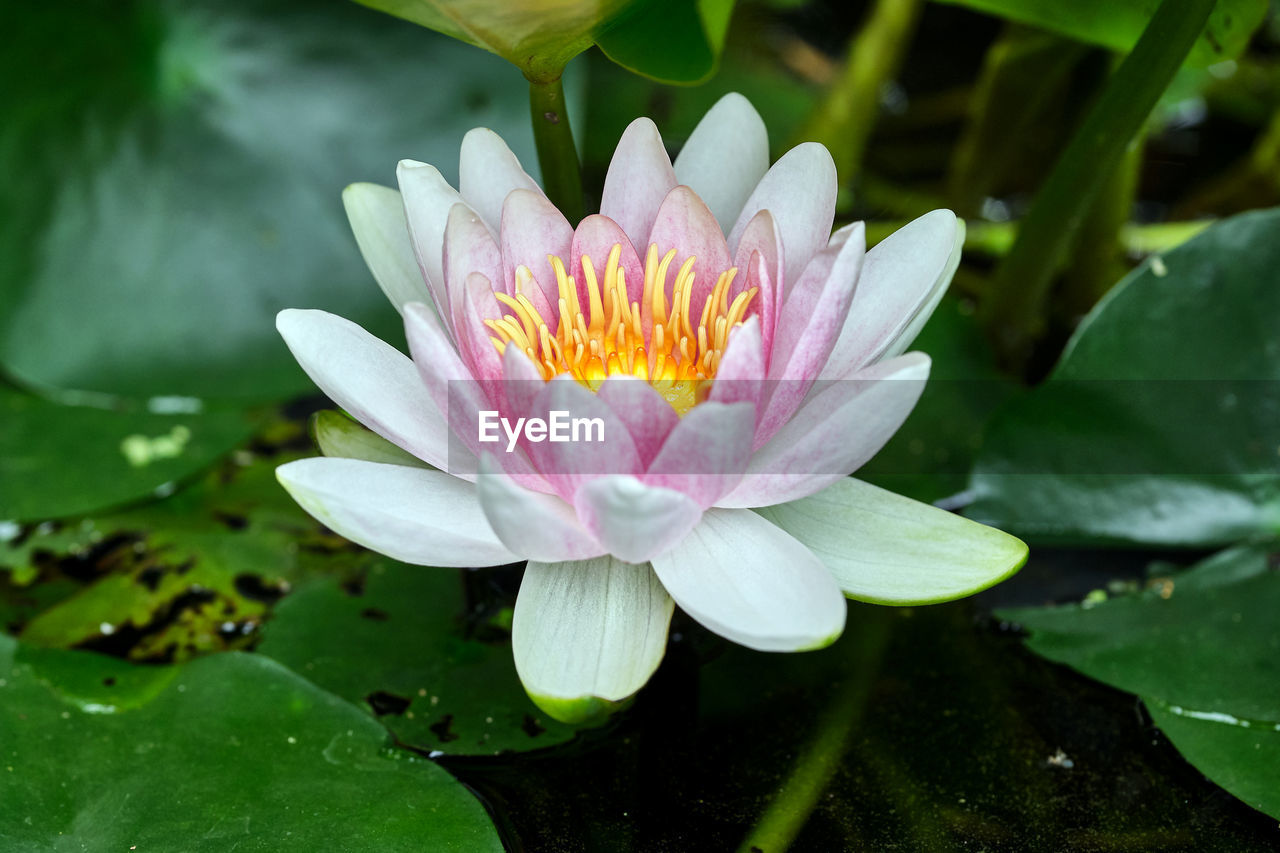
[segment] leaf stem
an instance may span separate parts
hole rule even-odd
[[[792,771],[754,829],[738,848],[738,853],[757,851],[781,853],[789,847],[801,830],[816,806],[821,795],[840,766],[849,743],[867,705],[889,637],[891,613],[888,608],[867,607],[859,609],[861,635],[856,646],[858,659],[852,664],[848,680],[828,707],[817,727],[817,734],[804,749]]]
[[[987,330],[1006,364],[1022,366],[1046,325],[1046,305],[1052,284],[1084,217],[1102,185],[1111,174],[1195,42],[1214,5],[1214,0],[1163,0],[1131,53],[1125,58],[1060,157],[1036,197],[1010,254],[996,272],[990,299],[982,306]]]
[[[581,168],[571,131],[561,76],[551,80],[530,81],[530,98],[531,118],[544,189],[548,197],[572,224],[576,225],[583,216],[583,198]]]
[[[881,88],[896,72],[917,20],[922,0],[877,0],[865,22],[851,42],[839,76],[803,127],[798,141],[816,141],[825,144],[833,155],[841,181],[846,184],[858,174],[879,105]]]

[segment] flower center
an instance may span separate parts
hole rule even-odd
[[[643,295],[640,301],[629,301],[624,269],[619,263],[621,247],[615,243],[599,276],[590,257],[582,255],[581,265],[588,305],[584,312],[576,281],[557,256],[547,256],[557,278],[558,321],[554,332],[525,293],[534,276],[523,264],[516,271],[514,296],[499,291],[494,295],[510,311],[498,320],[485,320],[486,326],[497,336],[490,338],[501,354],[509,344],[519,347],[537,367],[545,381],[565,372],[595,392],[610,375],[627,374],[647,380],[682,415],[706,398],[733,329],[740,325],[758,288],[743,290],[730,301],[729,292],[738,270],[735,266],[721,273],[695,316],[691,311],[696,258],[690,255],[677,270],[670,290],[666,284],[676,249],[660,257],[656,244],[650,245],[645,261]]]

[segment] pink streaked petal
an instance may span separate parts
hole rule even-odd
[[[485,324],[485,320],[498,320],[502,315],[502,307],[495,297],[491,281],[478,271],[467,276],[462,288],[459,311],[460,323],[455,330],[459,344],[460,354],[472,378],[486,384],[486,391],[490,399],[499,399],[487,386],[488,382],[502,379],[501,357],[491,338],[495,335]]]
[[[437,408],[447,419],[448,428],[456,438],[449,441],[447,463],[437,466],[465,479],[474,480],[479,446],[475,439],[479,411],[490,406],[454,347],[447,338],[441,324],[429,307],[421,303],[409,303],[405,312],[406,335],[417,372]]]
[[[751,443],[755,424],[755,407],[746,402],[724,404],[707,401],[695,406],[671,432],[661,450],[641,479],[645,484],[679,491],[693,499],[702,508],[710,507],[740,481],[750,458]]]
[[[302,368],[323,392],[365,426],[420,459],[443,469],[448,456],[448,430],[440,407],[420,379],[411,361],[402,353],[346,319],[318,310],[286,309],[277,316],[277,328]],[[428,314],[431,310],[422,303],[411,303]]]
[[[688,139],[674,163],[675,176],[679,183],[690,186],[704,201],[715,216],[723,232],[728,233],[753,190],[769,168],[769,155],[767,131],[763,121],[748,100],[738,93],[729,93],[722,97],[704,116]]]
[[[469,203],[495,235],[499,233],[505,199],[512,190],[521,189],[541,194],[541,188],[522,168],[517,157],[497,134],[486,128],[474,128],[464,136],[460,150],[459,185],[460,196]]]
[[[606,177],[599,211],[620,225],[638,252],[646,251],[650,232],[662,201],[677,184],[675,174],[657,128],[650,119],[641,117],[633,121],[624,132],[615,150]]]
[[[491,455],[487,453],[481,457],[477,488],[480,502],[486,517],[498,538],[510,550],[524,559],[551,561],[586,559],[604,554],[605,550],[580,523],[572,507],[561,498],[523,488],[506,475]]]
[[[768,506],[809,496],[853,472],[879,451],[905,421],[921,394],[931,363],[923,353],[912,353],[868,367],[851,379],[832,382],[817,390],[771,441],[754,454],[742,483],[719,502],[719,506],[736,507]]]
[[[579,519],[612,554],[623,561],[637,563],[649,560],[678,544],[698,523],[703,511],[691,498],[678,491],[646,485],[633,476],[612,475],[594,479],[578,490],[574,503]]]
[[[628,302],[638,302],[642,299],[644,284],[644,268],[636,249],[619,224],[607,216],[596,214],[584,218],[573,234],[569,274],[575,277],[581,306],[585,309],[589,304],[585,275],[582,271],[581,260],[584,255],[589,257],[602,288],[607,258],[615,245],[620,245],[619,264],[625,276],[628,298]]]
[[[677,250],[668,275],[668,296],[675,279],[675,273],[688,256],[695,256],[695,284],[691,295],[690,306],[694,321],[696,321],[719,276],[731,266],[731,257],[722,232],[712,213],[692,189],[679,185],[666,196],[658,212],[648,242],[658,246],[659,252],[664,253],[671,249]]]
[[[832,237],[829,245],[817,254],[805,269],[783,305],[769,368],[771,394],[761,416],[754,447],[760,447],[774,435],[799,407],[814,380],[826,364],[855,297],[855,290],[865,251],[865,230],[862,222],[844,227]]]
[[[475,485],[438,471],[352,459],[317,457],[290,462],[277,468],[277,478],[301,507],[327,526],[354,542],[408,564],[458,567],[502,565],[518,558],[500,542],[483,514]]]
[[[735,642],[760,651],[797,651],[824,647],[834,641],[844,629],[847,607],[840,589],[819,558],[795,538],[752,511],[707,510],[700,523],[679,545],[651,560],[655,572],[677,604],[705,627]]]
[[[819,143],[807,142],[793,148],[774,164],[755,189],[745,205],[729,237],[729,246],[736,251],[748,224],[759,210],[769,210],[775,219],[786,251],[785,281],[790,282],[795,280],[813,255],[826,245],[834,218],[837,183],[835,166],[827,149]]]
[[[936,305],[959,261],[957,234],[963,235],[952,211],[940,209],[930,212],[906,225],[868,251],[853,302],[823,374],[823,378],[839,378],[886,355],[910,327],[918,330],[912,323],[930,305]]]
[[[461,342],[461,325],[468,277],[476,272],[492,284],[502,282],[502,256],[497,244],[477,214],[464,204],[457,204],[451,209],[444,237],[445,245],[443,262],[449,310],[444,314],[452,325],[454,340]]]
[[[507,197],[502,211],[501,244],[504,290],[509,294],[515,294],[515,270],[522,264],[529,269],[538,283],[547,304],[557,305],[558,293],[554,271],[548,260],[548,255],[568,259],[574,231],[563,215],[541,193],[527,190],[514,190]],[[543,314],[544,319],[550,324],[554,319]]]
[[[560,374],[546,383],[535,406],[539,417],[550,420],[552,412],[565,412],[568,419],[598,419],[603,425],[603,430],[588,425],[577,441],[520,441],[537,469],[561,496],[570,501],[581,486],[591,479],[608,474],[639,474],[641,467],[635,445],[624,421],[598,396],[566,374]],[[596,440],[601,432],[604,440]],[[585,440],[589,433],[591,440]]]
[[[624,374],[616,374],[607,378],[597,392],[597,396],[610,406],[627,428],[635,445],[641,469],[647,469],[680,419],[670,404],[647,381]]]
[[[765,367],[759,317],[748,318],[741,326],[731,331],[726,349],[719,366],[707,401],[722,403],[747,402],[758,413],[764,386]]]
[[[743,288],[754,286],[759,289],[747,314],[760,317],[761,335],[767,366],[776,330],[780,306],[785,295],[784,264],[784,249],[776,221],[768,210],[763,210],[755,214],[745,227],[737,246],[734,265],[739,268],[739,276],[731,290],[731,299]]]
[[[444,179],[436,168],[427,164],[410,160],[401,160],[397,168],[397,175],[414,253],[440,316],[450,323],[450,310],[443,264],[444,236],[452,207],[462,202],[462,197]]]

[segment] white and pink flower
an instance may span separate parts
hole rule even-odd
[[[821,144],[800,144],[770,167],[765,125],[745,98],[730,94],[709,111],[672,164],[652,121],[638,118],[620,139],[606,178],[600,212],[571,227],[495,133],[477,128],[462,141],[459,191],[429,165],[405,160],[398,169],[400,191],[359,183],[343,195],[357,241],[378,282],[404,317],[412,359],[342,318],[319,311],[284,310],[277,326],[304,369],[333,400],[398,451],[364,433],[321,438],[327,456],[284,464],[278,478],[307,511],[351,540],[405,562],[437,566],[481,566],[528,561],[515,609],[512,637],[517,670],[531,698],[555,718],[574,721],[606,710],[641,688],[661,660],[674,603],[715,633],[758,650],[789,651],[822,647],[842,633],[847,597],[896,604],[939,601],[971,594],[1009,575],[1023,563],[1027,548],[1013,537],[847,477],[891,438],[915,405],[930,367],[927,355],[904,352],[937,305],[958,263],[964,229],[949,210],[927,213],[867,252],[861,222],[831,233],[837,186],[834,164]],[[603,419],[607,443],[522,444],[514,454],[476,441],[476,414],[484,408],[519,417],[553,407]]]

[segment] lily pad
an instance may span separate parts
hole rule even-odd
[[[0,635],[0,843],[7,849],[49,849],[70,845],[85,849],[225,851],[269,851],[293,849],[502,851],[502,845],[481,804],[444,770],[428,760],[392,748],[382,727],[354,707],[263,657],[232,653],[208,657],[181,667],[125,670],[142,676],[123,681],[122,662],[82,652],[40,652],[30,658],[16,642]]]
[[[319,307],[349,317],[382,336],[400,336],[399,318],[370,280],[347,224],[340,197],[344,185],[365,179],[393,185],[395,163],[406,156],[436,164],[454,180],[460,140],[469,128],[487,125],[504,136],[528,168],[535,165],[525,86],[518,72],[496,57],[339,0],[203,0],[124,3],[57,0],[15,7],[7,17],[10,46],[0,56],[0,73],[7,81],[5,120],[0,126],[0,167],[8,177],[0,192],[0,289],[7,305],[0,322],[0,361],[19,378],[37,385],[145,396],[164,394],[273,400],[295,396],[313,388],[273,329],[274,314],[284,307]]]
[[[1127,541],[1183,545],[1224,545],[1280,530],[1280,338],[1275,334],[1280,302],[1275,270],[1280,269],[1280,209],[1242,214],[1217,224],[1163,256],[1154,256],[1120,282],[1082,323],[1048,381],[1003,409],[989,429],[971,481],[975,500],[970,516],[1034,540]]]
[[[197,401],[152,400],[152,410],[176,404],[197,410],[178,414],[163,414],[136,407],[117,410],[94,407],[62,405],[0,386],[0,491],[0,519],[15,521],[43,521],[105,510],[172,490],[174,483],[204,469],[250,435],[255,422],[240,412],[199,411]]]
[[[323,687],[370,709],[406,745],[445,753],[485,755],[542,748],[570,740],[578,729],[550,719],[531,703],[517,678],[509,640],[510,611],[500,611],[468,631],[463,619],[468,616],[462,580],[456,570],[409,566],[384,560],[373,567],[357,590],[330,580],[298,590],[279,603],[257,651],[276,659]]]
[[[1276,757],[1280,748],[1280,627],[1274,616],[1280,609],[1280,576],[1272,563],[1280,543],[1271,542],[1244,546],[1223,552],[1184,572],[1152,578],[1142,592],[1110,599],[1100,595],[1081,604],[1054,608],[1005,610],[998,615],[1032,632],[1026,644],[1037,653],[1114,686],[1141,695],[1155,719],[1182,753],[1213,779],[1255,807],[1280,818],[1280,788]]]

